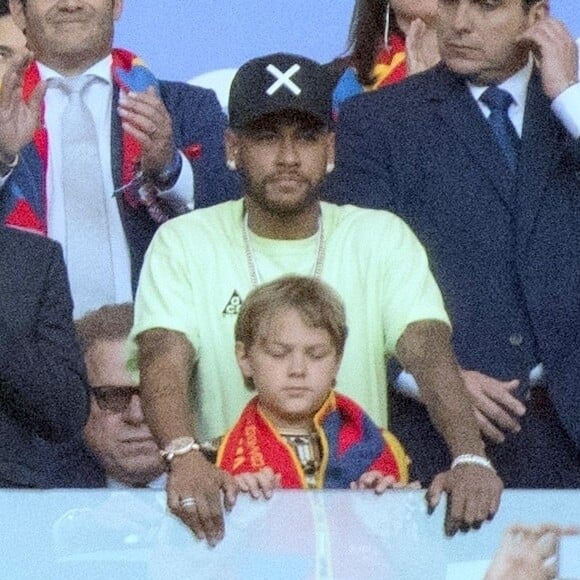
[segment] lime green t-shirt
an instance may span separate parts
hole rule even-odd
[[[129,343],[129,367],[136,366],[136,336],[147,329],[164,328],[184,333],[191,342],[196,352],[193,392],[198,437],[205,439],[220,435],[233,424],[252,395],[245,386],[234,356],[234,326],[241,303],[252,288],[248,255],[243,238],[243,199],[192,212],[169,221],[158,230],[147,252],[136,297],[134,326]],[[387,426],[387,391],[386,360],[394,351],[398,339],[410,323],[421,320],[448,320],[439,289],[430,271],[424,249],[409,227],[398,217],[388,212],[322,203],[323,251],[322,279],[333,287],[345,301],[349,333],[336,388],[357,401],[379,425]],[[314,269],[319,241],[317,235],[303,240],[273,240],[260,238],[250,233],[252,250],[260,281],[266,282],[285,274],[311,275]]]

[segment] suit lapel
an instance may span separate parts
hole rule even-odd
[[[539,75],[535,70],[529,82],[523,127],[522,144],[517,180],[518,228],[520,247],[525,250],[542,197],[554,168],[557,164],[565,148],[566,132],[559,122],[550,111],[550,101],[543,91]]]
[[[437,102],[437,109],[443,127],[447,126],[454,134],[456,139],[465,147],[474,163],[497,191],[503,201],[509,208],[512,202],[513,194],[513,179],[506,161],[485,118],[466,85],[464,80],[456,76],[444,66],[439,66],[441,81],[433,92],[432,99]]]
[[[121,121],[118,113],[117,112],[119,97],[119,88],[117,84],[113,82],[113,94],[111,122],[111,155],[112,171],[114,186],[117,191],[123,184],[122,171],[122,132]]]

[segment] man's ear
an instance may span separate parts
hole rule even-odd
[[[26,24],[26,16],[24,7],[21,0],[9,0],[9,5],[10,13],[15,23],[21,31],[25,32]]]
[[[549,0],[540,0],[530,6],[528,14],[528,26],[530,26],[536,22],[545,18],[550,15],[550,9]]]
[[[121,16],[123,9],[123,0],[113,0],[113,17],[115,21],[119,19]]]
[[[235,346],[235,354],[238,365],[245,379],[251,379],[253,375],[252,365],[251,364],[248,355],[248,350],[243,342],[239,341],[236,341]]]
[[[239,151],[240,145],[239,136],[235,132],[230,129],[226,129],[225,136],[225,147],[227,163],[228,167],[233,170],[238,167]]]
[[[342,353],[336,355],[335,369],[335,377],[333,381],[333,388],[335,388],[337,384],[337,377],[342,361],[343,355]]]
[[[334,167],[335,161],[335,133],[330,131],[327,135],[327,165]]]

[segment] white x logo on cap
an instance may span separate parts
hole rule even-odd
[[[292,66],[284,73],[273,64],[269,64],[266,68],[267,71],[274,76],[277,80],[268,88],[266,92],[268,96],[271,96],[277,92],[281,87],[285,87],[289,90],[297,97],[301,92],[301,88],[290,78],[300,70],[300,65],[296,64]]]

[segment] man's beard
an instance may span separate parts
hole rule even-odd
[[[244,185],[244,193],[257,205],[271,215],[282,218],[288,218],[302,214],[306,210],[319,202],[321,191],[322,180],[313,185],[305,179],[304,182],[309,184],[300,201],[289,205],[285,204],[277,199],[274,200],[269,197],[267,193],[269,182],[267,178],[259,183],[252,183],[246,172],[242,168],[240,171]],[[283,198],[284,194],[282,192],[278,197]]]

